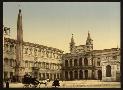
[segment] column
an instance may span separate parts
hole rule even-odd
[[[74,66],[74,57],[72,60],[72,66]]]
[[[88,78],[91,79],[92,74],[92,70],[88,70]]]
[[[53,69],[53,64],[51,62],[51,69]]]
[[[51,72],[51,75],[53,81],[54,79],[54,73]]]
[[[8,70],[8,78],[10,78],[10,72]]]
[[[75,78],[74,71],[72,71],[73,75],[73,81]]]
[[[79,66],[79,58],[81,57],[78,57],[77,60],[77,66]]]
[[[82,58],[82,66],[84,66],[84,58]]]
[[[83,79],[85,79],[85,70],[81,70],[83,71]]]
[[[79,69],[77,70],[78,76],[78,81],[80,79],[79,76]]]
[[[95,78],[98,79],[98,70],[95,70]]]
[[[116,75],[117,71],[116,73],[117,69],[117,65],[112,65],[111,71],[112,77],[114,80],[115,82],[117,78],[116,79]]]
[[[59,78],[61,81],[61,76],[59,72]]]
[[[70,71],[68,71],[68,78],[70,81]]]

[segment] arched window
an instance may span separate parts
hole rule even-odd
[[[68,60],[65,60],[65,66],[68,66]]]
[[[100,66],[100,61],[97,61],[97,66]]]
[[[80,58],[79,61],[79,66],[82,66],[82,58]]]
[[[98,79],[101,80],[102,78],[102,71],[100,70],[98,70]]]
[[[92,70],[92,79],[94,79],[95,75],[94,77],[95,73],[94,75],[94,70]]]
[[[74,59],[74,66],[77,66],[77,59]]]
[[[74,79],[73,78],[73,72],[71,70],[69,74],[70,74],[70,80]]]
[[[54,79],[56,79],[56,74],[54,74]]]
[[[85,79],[88,79],[88,70],[85,70]]]
[[[74,71],[74,79],[78,79],[78,72],[76,71]]]
[[[111,67],[112,66],[108,65],[106,67],[106,77],[111,77]]]
[[[67,81],[68,77],[68,73],[69,72],[65,71],[65,78]]]
[[[72,66],[72,59],[70,59],[70,66]]]
[[[81,69],[79,72],[79,79],[83,79],[83,71]]]
[[[84,65],[87,66],[88,65],[88,61],[86,57],[84,60]]]

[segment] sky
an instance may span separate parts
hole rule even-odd
[[[70,51],[69,50],[69,45],[71,38],[72,34],[73,34],[76,45],[76,46],[81,45],[85,45],[87,37],[88,31],[90,32],[91,37],[93,40],[93,46],[95,50],[109,49],[112,48],[120,47],[120,2],[20,2],[22,3],[14,2],[4,2],[3,5],[3,24],[5,27],[9,27],[11,30],[11,38],[16,39],[17,33],[17,16],[19,11],[19,7],[22,11],[23,32],[23,40],[27,42],[35,43],[51,47],[57,48],[64,51],[65,53]]]

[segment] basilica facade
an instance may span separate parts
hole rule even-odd
[[[94,80],[111,81],[120,81],[120,50],[119,48],[115,48],[100,50],[93,50],[93,40],[92,40],[89,32],[88,31],[87,41],[86,39],[86,44],[84,45],[75,46],[75,42],[72,34],[71,42],[70,43],[70,53],[63,54],[62,60],[63,62],[62,68],[63,76],[64,80],[83,80],[81,79],[88,80]]]

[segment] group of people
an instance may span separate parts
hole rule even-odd
[[[52,85],[52,86],[56,86],[54,87],[59,86],[60,86],[59,80],[57,79],[55,79]]]

